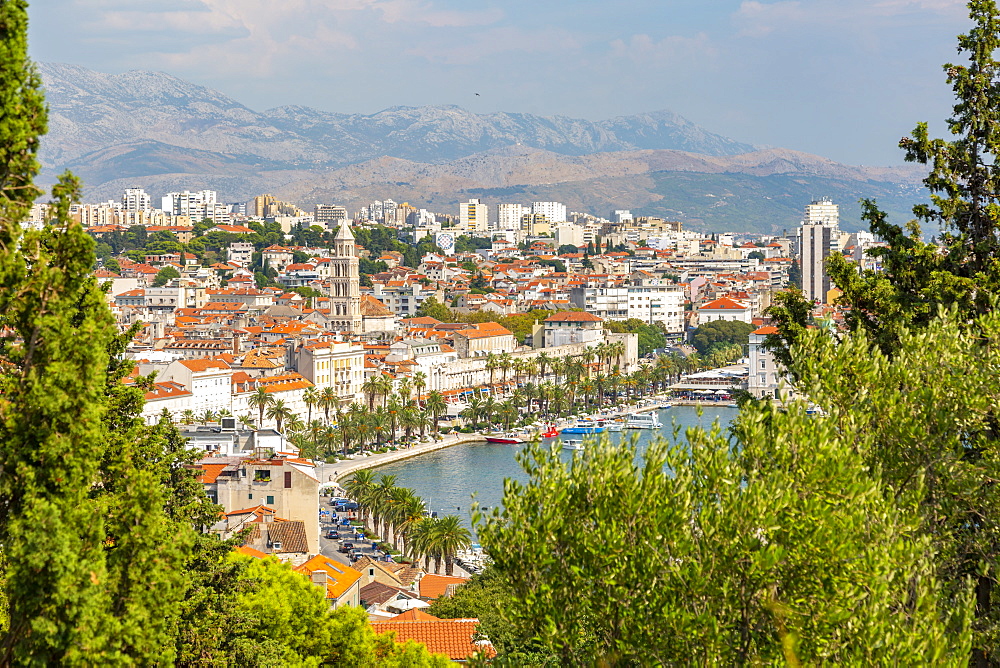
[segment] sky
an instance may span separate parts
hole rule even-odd
[[[902,163],[897,141],[924,120],[940,135],[952,103],[941,65],[958,60],[955,36],[969,29],[968,13],[962,1],[944,0],[430,0],[35,0],[31,7],[30,51],[34,60],[70,63],[113,74],[134,69],[158,70],[219,90],[256,111],[293,103],[341,113],[373,113],[386,107],[455,104],[480,114],[501,111],[600,119],[662,109],[674,111],[708,130],[748,143],[806,151],[849,164],[882,165]]]

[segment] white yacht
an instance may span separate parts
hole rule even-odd
[[[630,429],[658,429],[663,427],[663,424],[660,422],[656,413],[652,412],[634,413],[630,414],[626,423],[626,427]]]
[[[584,448],[582,440],[572,439],[566,439],[562,441],[562,446],[564,450],[583,450]]]

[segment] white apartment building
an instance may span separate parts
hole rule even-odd
[[[255,248],[253,244],[245,242],[235,242],[230,244],[227,250],[227,262],[234,263],[243,266],[247,266],[252,263],[252,258]]]
[[[839,206],[833,203],[830,198],[821,198],[812,202],[806,206],[805,216],[802,222],[803,225],[824,225],[831,228],[839,228]]]
[[[363,346],[347,342],[328,341],[324,342],[305,343],[296,350],[296,367],[299,373],[313,383],[319,392],[328,387],[334,388],[342,404],[350,403],[360,392],[364,379],[365,350]]]
[[[501,231],[516,231],[521,229],[521,221],[523,216],[529,212],[528,208],[520,204],[510,203],[501,203],[497,205],[497,215],[496,230]]]
[[[628,318],[629,308],[629,289],[625,287],[587,287],[583,288],[572,288],[570,292],[570,301],[575,307],[584,309],[587,313],[592,314],[603,320],[624,320]]]
[[[489,232],[489,226],[488,207],[479,199],[472,199],[459,205],[460,228],[469,234],[475,236],[483,236]]]
[[[127,211],[148,211],[151,207],[151,197],[141,188],[133,187],[125,190],[122,196],[122,208]]]
[[[585,230],[582,226],[572,223],[564,223],[556,225],[553,229],[557,246],[568,245],[572,245],[578,247],[584,247],[587,243],[585,239]]]
[[[217,412],[223,409],[232,411],[232,370],[225,360],[206,358],[180,360],[170,363],[164,371],[163,380],[174,381],[184,386],[191,394],[190,407],[197,415],[207,410]]]
[[[537,214],[544,215],[550,224],[565,222],[567,221],[567,209],[565,205],[559,202],[533,202],[531,208],[531,214]]]
[[[763,326],[750,333],[748,355],[749,360],[748,377],[748,391],[758,398],[778,398],[781,375],[778,369],[777,363],[772,353],[764,348],[763,344],[769,334],[776,334],[778,330],[772,326]]]
[[[173,215],[183,215],[188,216],[195,220],[202,220],[190,212],[204,211],[206,206],[217,204],[217,191],[204,190],[195,192],[188,191],[168,193],[161,198],[161,209]]]
[[[638,319],[646,323],[662,323],[668,333],[682,333],[684,329],[684,293],[680,287],[662,279],[650,279],[628,287],[628,306],[627,317]]]

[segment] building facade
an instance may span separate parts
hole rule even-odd
[[[340,228],[334,240],[334,252],[329,262],[330,280],[330,314],[333,319],[331,327],[337,331],[362,332],[362,320],[360,304],[360,285],[359,260],[357,256],[355,239],[349,225],[345,223]]]

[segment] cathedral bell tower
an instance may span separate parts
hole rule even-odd
[[[334,241],[334,253],[330,261],[330,316],[333,320],[332,327],[338,331],[362,332],[362,320],[360,304],[360,290],[359,261],[356,251],[355,239],[346,220],[339,229]]]

